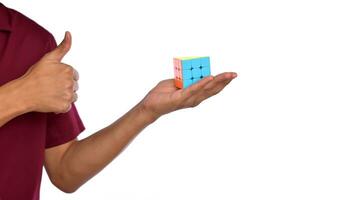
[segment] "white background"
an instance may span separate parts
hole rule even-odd
[[[341,1],[323,0],[288,0],[284,1],[266,0],[255,1],[251,0],[228,1],[208,0],[182,0],[162,1],[158,0],[92,1],[44,1],[4,0],[5,5],[16,9],[33,19],[55,35],[57,42],[61,41],[65,30],[71,31],[73,38],[73,48],[64,61],[74,66],[80,73],[79,99],[76,105],[87,129],[80,135],[81,139],[110,124],[136,104],[159,80],[173,77],[172,58],[176,56],[207,55],[211,57],[213,73],[236,71],[240,76],[219,95],[203,103],[199,107],[175,112],[163,117],[142,132],[119,157],[98,175],[72,194],[64,194],[54,187],[44,173],[41,191],[42,199],[56,200],[91,199],[150,200],[199,199],[263,200],[286,199],[328,199],[342,199],[342,98],[341,94],[342,80],[342,11]]]

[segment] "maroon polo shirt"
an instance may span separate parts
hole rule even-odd
[[[76,138],[85,128],[79,116],[74,104],[73,103],[70,112],[60,114],[32,112],[21,115],[11,120],[0,128],[0,200],[38,200],[44,159],[44,149],[63,144]],[[22,14],[12,9],[7,8],[0,2],[0,87],[4,84],[21,76],[46,53],[57,47],[54,37],[46,30]]]

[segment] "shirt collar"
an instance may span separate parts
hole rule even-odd
[[[7,8],[0,2],[0,31],[11,31],[10,16]]]

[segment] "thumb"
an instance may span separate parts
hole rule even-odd
[[[48,53],[48,55],[47,55],[49,59],[52,59],[60,62],[66,54],[67,54],[71,47],[71,35],[69,31],[66,31],[65,34],[63,41],[58,45],[55,49]]]

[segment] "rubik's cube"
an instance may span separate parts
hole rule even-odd
[[[174,65],[175,85],[177,88],[186,88],[200,80],[205,77],[210,76],[211,72],[210,67],[210,58],[208,57],[177,57],[172,61],[174,61]]]

